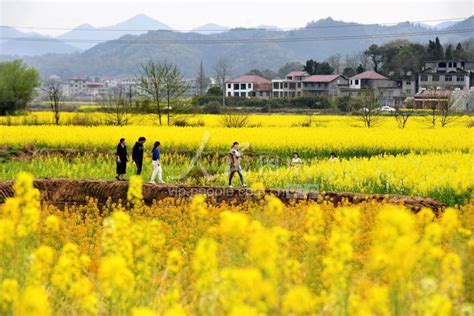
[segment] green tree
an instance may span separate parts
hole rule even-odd
[[[12,113],[25,108],[34,96],[35,90],[40,84],[40,78],[36,69],[29,67],[21,60],[13,60],[15,61],[4,62],[0,62],[0,115],[4,115],[8,113]]]
[[[218,86],[212,86],[214,87],[210,87],[207,92],[207,95],[221,96],[222,94],[222,88]]]
[[[459,42],[456,47],[453,53],[453,59],[459,59],[457,60],[464,59],[465,59],[464,49],[462,44]]]
[[[306,61],[306,64],[303,69],[310,75],[317,75],[332,74],[335,70],[330,66],[328,62],[322,62],[320,63],[312,59]]]
[[[378,72],[382,62],[383,62],[383,48],[382,48],[375,44],[372,44],[364,53],[364,55],[368,56],[370,59],[373,65],[373,71]]]
[[[431,41],[430,39],[428,44],[427,51],[427,58],[430,60],[440,60],[444,59],[444,51],[443,47],[440,42],[438,37],[436,37],[435,41]]]

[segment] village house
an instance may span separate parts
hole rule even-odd
[[[349,81],[345,77],[341,75],[336,74],[334,75],[315,75],[309,76],[304,78],[303,83],[303,96],[339,96],[341,93],[341,89],[349,87],[348,86]]]
[[[272,87],[272,82],[262,77],[255,75],[244,75],[226,82],[226,96],[233,96],[249,98],[255,97],[256,98],[267,99],[271,97]]]
[[[373,92],[375,97],[379,102],[381,106],[388,106],[397,107],[402,105],[403,97],[401,86],[397,81],[394,81],[374,71],[370,70],[356,75],[350,78],[348,89],[341,89],[341,96],[348,96],[352,97],[357,96],[364,92],[369,91]]]
[[[467,90],[474,86],[474,61],[457,61],[439,60],[437,61],[432,61],[426,62],[424,67],[418,77],[419,91],[426,90]]]
[[[272,90],[273,94],[271,95],[275,98],[290,97],[299,97],[303,95],[303,82],[305,78],[309,76],[307,72],[301,71],[293,71],[287,74],[284,79],[276,79],[272,80]]]

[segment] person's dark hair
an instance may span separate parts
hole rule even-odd
[[[123,143],[125,140],[125,138],[120,138],[120,141],[118,142]]]
[[[296,155],[299,159],[300,156],[298,152],[294,152],[293,155]]]
[[[233,147],[238,144],[239,144],[236,140],[234,143],[233,141],[232,147]]]
[[[139,142],[142,141],[146,141],[146,138],[142,136],[141,137],[140,136],[138,140]]]
[[[337,157],[335,152],[331,152],[330,155],[332,157]]]
[[[160,142],[158,141],[157,140],[154,144],[154,146],[155,148],[159,146],[160,146]]]

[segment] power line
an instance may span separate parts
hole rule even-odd
[[[339,36],[311,37],[280,37],[268,38],[246,39],[165,39],[153,40],[131,39],[100,40],[88,39],[60,39],[64,42],[87,43],[100,43],[104,42],[119,43],[127,43],[151,45],[168,44],[212,44],[265,43],[303,42],[316,41],[333,41],[346,40],[386,38],[401,37],[430,36],[436,36],[448,34],[455,34],[470,33],[474,32],[474,29],[461,29],[459,30],[431,31],[396,33],[388,33],[357,35]],[[23,37],[19,38],[13,37],[0,37],[1,40],[27,41],[40,42],[55,42],[59,39],[51,38],[31,38]]]
[[[427,20],[409,21],[391,22],[383,23],[361,24],[353,22],[342,25],[330,25],[312,26],[310,25],[302,27],[286,28],[282,27],[262,28],[255,27],[247,28],[242,28],[238,27],[229,29],[222,29],[202,30],[202,32],[224,32],[232,30],[244,31],[265,30],[288,31],[300,29],[319,29],[334,28],[355,27],[378,26],[384,26],[395,25],[403,23],[410,23],[415,24],[433,22],[462,21],[470,17],[463,17],[461,18],[435,19]],[[201,32],[198,30],[188,30],[166,29],[118,29],[96,28],[68,28],[50,27],[28,26],[0,25],[0,28],[7,28],[7,27],[19,29],[44,30],[75,31],[86,31],[109,32],[136,32],[159,31],[190,32]]]

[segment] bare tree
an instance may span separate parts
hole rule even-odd
[[[353,69],[355,71],[357,68],[360,62],[359,61],[359,55],[357,54],[353,54],[351,55],[346,55],[345,58],[345,67]]]
[[[166,71],[164,75],[163,87],[166,99],[167,109],[167,122],[168,126],[170,125],[171,115],[172,111],[176,112],[178,104],[179,98],[183,96],[186,91],[188,87],[184,80],[183,75],[177,66],[172,64],[166,64],[164,68]]]
[[[226,59],[222,58],[217,61],[213,68],[215,73],[217,83],[221,86],[223,95],[222,104],[224,107],[225,105],[225,96],[226,98],[225,86],[226,82],[229,78],[232,68],[230,64]]]
[[[60,80],[52,77],[46,80],[43,84],[42,89],[46,94],[48,98],[50,105],[51,110],[54,116],[55,124],[59,125],[60,116],[61,108],[61,103],[64,99],[63,92]]]
[[[198,88],[198,94],[201,96],[203,96],[209,84],[209,78],[206,77],[202,62],[201,60],[200,66],[196,80],[197,90]]]
[[[106,123],[117,126],[123,126],[128,124],[130,114],[134,99],[134,94],[131,86],[127,87],[119,86],[119,87],[105,96],[103,98],[99,103],[100,107],[106,114]]]
[[[377,126],[380,121],[380,105],[372,90],[367,92],[363,92],[359,95],[351,99],[350,104],[351,108],[355,109],[359,118],[364,124],[365,127],[369,128]]]
[[[153,102],[156,108],[156,114],[158,115],[159,123],[162,126],[162,112],[161,103],[163,98],[164,92],[163,85],[164,87],[164,77],[168,70],[169,64],[156,63],[151,60],[146,64],[142,64],[140,73],[137,79],[138,84],[146,94],[143,96]]]
[[[331,67],[332,68],[334,69],[334,73],[336,74],[340,74],[341,70],[341,56],[340,54],[336,54],[331,56],[326,60]]]
[[[405,128],[409,118],[413,115],[414,101],[413,99],[409,100],[405,100],[405,107],[407,108],[401,108],[399,106],[394,114],[394,117],[396,121],[399,128]]]
[[[456,116],[454,106],[457,100],[452,91],[447,98],[445,102],[441,103],[440,114],[440,123],[441,127],[445,127],[451,124],[459,118],[459,116]]]

